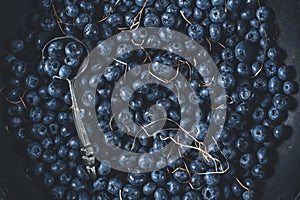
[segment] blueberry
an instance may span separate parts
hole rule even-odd
[[[211,3],[210,0],[196,0],[196,5],[199,9],[203,10],[207,10],[211,7]]]
[[[166,12],[162,14],[161,19],[162,25],[166,27],[172,27],[174,26],[176,21],[175,20],[174,14],[169,12]]]
[[[250,26],[257,29],[257,27],[258,29],[260,24],[259,21],[257,19],[253,19],[251,20],[250,21]]]
[[[267,91],[268,87],[267,79],[263,78],[265,77],[260,76],[256,78],[255,78],[253,83],[253,87],[257,90],[263,92]]]
[[[36,123],[35,125],[34,123],[31,129],[31,135],[38,139],[40,139],[46,137],[48,130],[46,126],[40,123]]]
[[[63,172],[67,169],[67,165],[65,161],[59,160],[55,161],[57,162],[51,164],[50,167],[50,172],[54,174],[55,175],[61,174]]]
[[[42,148],[40,144],[36,143],[30,143],[27,148],[27,152],[30,158],[34,160],[38,159],[41,156],[42,152]]]
[[[284,81],[285,81],[291,78],[292,74],[292,71],[290,67],[283,65],[285,66],[280,66],[278,69],[278,78]]]
[[[142,189],[144,194],[146,195],[150,195],[154,193],[156,189],[156,184],[153,182],[149,182],[145,184]]]
[[[223,31],[224,35],[229,36],[233,35],[234,34],[236,30],[236,26],[235,23],[232,22],[227,20],[228,21],[226,21],[223,23],[222,24]]]
[[[224,44],[229,47],[233,47],[238,43],[240,39],[239,38],[236,34],[234,34],[228,37],[226,37],[225,42]]]
[[[55,117],[55,113],[51,111],[47,111],[47,112],[43,114],[43,118],[42,121],[43,119],[43,124],[48,125],[52,123],[54,121]]]
[[[243,20],[239,20],[236,22],[236,26],[237,34],[241,37],[242,37],[247,33],[249,28],[248,24],[244,21]]]
[[[199,193],[195,191],[189,191],[187,192],[183,195],[182,200],[191,200],[189,199],[197,200],[201,200],[202,199]]]
[[[253,176],[254,177],[260,179],[264,178],[265,176],[265,171],[263,167],[261,166],[263,165],[257,164],[252,168],[251,173]]]
[[[80,43],[76,42],[70,42],[66,44],[65,48],[65,52],[66,56],[70,57],[71,58],[78,58],[82,57],[84,53],[84,49],[82,45]]]
[[[77,177],[83,180],[89,180],[89,175],[86,170],[85,166],[81,165],[78,165],[76,168],[76,173]]]
[[[256,125],[251,128],[250,132],[254,141],[258,143],[261,143],[265,141],[268,135],[268,129],[264,126],[260,125]]]
[[[76,191],[80,191],[86,189],[87,185],[86,187],[86,184],[77,178],[73,178],[75,179],[72,179],[70,184],[72,189]]]
[[[55,187],[51,188],[50,192],[50,196],[55,199],[63,199],[65,191],[65,188],[62,186],[53,186]]]
[[[60,146],[58,150],[58,156],[62,158],[63,158],[67,157],[68,153],[68,149],[69,150],[66,146]]]
[[[212,22],[215,23],[221,23],[225,21],[226,17],[226,13],[224,9],[224,7],[213,7],[210,12],[210,15],[209,16]]]
[[[193,17],[198,20],[201,20],[204,15],[203,13],[199,8],[195,7],[193,11]]]
[[[210,169],[208,170],[207,170],[205,175],[204,176],[204,180],[207,185],[212,186],[216,186],[220,181],[220,175],[215,173],[214,174],[215,170],[211,169]]]
[[[145,185],[145,183],[147,179],[145,178],[147,178],[145,173],[129,173],[127,177],[128,182],[133,185],[136,186],[142,186],[144,183]]]
[[[94,11],[94,2],[85,1],[81,1],[80,4],[80,6],[83,10],[84,11],[89,13],[93,13]]]
[[[240,18],[245,21],[249,21],[254,18],[255,18],[255,11],[252,9],[246,9],[242,11],[241,10]]]
[[[201,187],[204,182],[202,176],[201,176],[197,174],[193,174],[190,179],[189,182],[194,189],[197,189]]]
[[[151,179],[156,183],[160,183],[165,181],[166,179],[166,173],[162,170],[155,170],[157,171],[153,171],[151,174]]]
[[[265,7],[266,6],[262,6],[258,8],[256,12],[256,16],[257,18],[260,22],[264,22],[268,20],[270,16],[270,13],[269,8]]]
[[[277,60],[279,52],[278,48],[276,47],[272,47],[268,49],[270,50],[267,51],[267,55],[269,59],[273,60]]]
[[[121,190],[123,185],[122,181],[118,178],[113,178],[109,179],[107,186],[107,191],[112,194],[114,195],[118,194],[120,190]]]
[[[68,191],[66,194],[66,199],[69,200],[74,200],[78,198],[77,192],[73,191]]]
[[[78,151],[74,149],[70,149],[70,151],[68,153],[68,159],[72,161],[75,161],[79,156],[79,152]]]
[[[57,160],[57,156],[56,156],[55,152],[54,152],[51,150],[47,150],[43,152],[42,159],[44,162],[49,164],[55,162]]]
[[[240,62],[237,66],[237,67],[236,71],[238,76],[243,78],[247,78],[251,76],[252,72],[251,67],[250,68],[249,64],[242,62]]]
[[[197,140],[202,141],[203,141],[207,133],[208,129],[208,124],[205,122],[200,121],[197,125],[196,123],[195,131],[196,129],[196,136]]]
[[[41,0],[43,1],[39,2],[39,4],[43,9],[48,10],[50,9],[53,2],[53,0]]]
[[[106,21],[106,23],[113,27],[117,27],[121,26],[124,22],[124,20],[123,15],[122,15],[118,13],[114,13],[110,15],[109,16]]]
[[[86,13],[82,13],[78,15],[75,19],[75,26],[81,29],[85,27],[88,24],[92,22],[92,19],[90,15]]]
[[[41,21],[40,25],[42,29],[42,30],[47,31],[51,31],[55,30],[56,26],[57,28],[57,23],[55,18],[52,16],[46,16],[42,18]]]
[[[60,131],[60,135],[65,138],[69,137],[71,135],[70,126],[66,125],[62,125]],[[70,144],[67,145],[70,146]]]
[[[276,107],[272,106],[271,106],[268,111],[268,116],[272,121],[279,122],[283,120],[286,116],[286,112],[278,110]]]
[[[77,137],[73,137],[69,139],[68,143],[70,147],[74,149],[78,149],[79,147],[79,142]]]
[[[89,198],[89,194],[86,192],[79,192],[78,195],[78,200],[88,200]]]
[[[262,148],[258,149],[257,154],[256,152],[257,159],[259,163],[259,164],[264,165],[266,165],[268,162],[268,155],[269,157],[268,153],[268,149],[265,147],[260,147]]]
[[[168,199],[168,195],[166,190],[163,188],[157,188],[153,195],[155,200],[166,200]]]
[[[224,197],[225,199],[229,199],[233,197],[231,190],[231,189],[230,185],[227,185],[223,187],[223,191]]]
[[[64,87],[63,86],[63,85],[58,82],[53,82],[49,84],[47,90],[48,88],[48,92],[51,97],[58,98],[62,96],[65,91]]]
[[[228,73],[233,74],[235,70],[235,69],[231,63],[229,62],[224,62],[219,65],[219,69],[220,73]]]
[[[266,73],[267,76],[270,77],[275,76],[278,72],[278,67],[276,62],[272,60],[268,60],[268,61],[264,63],[264,69]]]
[[[221,39],[222,33],[222,31],[220,25],[215,23],[213,23],[209,25],[209,39],[213,42],[217,42]]]
[[[50,60],[46,60],[44,66],[44,71],[48,76],[52,77],[58,73],[60,66],[60,64],[58,60],[54,60],[48,59]]]
[[[235,86],[236,80],[234,76],[230,73],[223,73],[219,75],[218,81],[219,85],[227,89],[231,89]]]
[[[202,38],[204,34],[204,30],[202,26],[199,24],[192,24],[194,25],[190,25],[188,29],[188,35],[192,38],[196,40],[196,39],[200,39]]]
[[[154,2],[154,0],[148,0],[150,1],[142,0],[135,0],[135,4],[141,7],[143,7],[146,3],[146,6],[151,6]]]
[[[273,23],[269,22],[264,22],[266,23],[262,23],[259,28],[259,32],[262,38],[264,38],[275,39],[277,35],[275,34],[277,34],[276,27]]]
[[[280,125],[275,126],[273,130],[273,135],[276,139],[280,140],[282,138],[285,131],[285,126],[282,124],[278,124]]]
[[[49,137],[47,137],[42,140],[42,145],[44,149],[50,149],[51,148],[53,144],[53,140]]]
[[[227,1],[226,2],[226,8],[231,11],[234,11],[238,9],[241,3],[241,1],[239,0],[229,0]]]
[[[25,44],[23,40],[19,39],[16,39],[12,41],[10,45],[10,48],[13,53],[19,53],[23,51],[25,47]]]
[[[110,66],[106,68],[103,74],[103,75],[107,81],[112,82],[110,81],[115,81],[119,78],[120,74],[120,71],[118,67],[114,66]]]
[[[276,93],[280,93],[282,90],[282,84],[281,80],[277,77],[273,77],[269,80],[268,84],[268,88],[270,93],[274,94]]]
[[[256,43],[260,41],[260,36],[257,30],[250,30],[245,36],[245,40],[252,43]]]
[[[181,191],[181,187],[180,183],[176,181],[171,179],[172,180],[169,180],[166,184],[166,188],[168,192],[172,195],[176,195]]]
[[[289,101],[288,97],[282,94],[275,94],[273,97],[272,102],[275,107],[276,108],[281,111],[286,110],[287,110],[289,102]]]
[[[249,153],[245,153],[247,154],[243,154],[240,159],[240,166],[244,169],[251,169],[255,163],[255,159],[253,155]]]
[[[78,7],[74,4],[72,3],[71,3],[67,5],[65,9],[65,11],[66,15],[72,18],[76,17],[78,15],[79,11]]]
[[[190,164],[189,168],[192,173],[200,173],[205,171],[206,169],[206,165],[203,161],[197,160],[193,160]]]
[[[99,175],[100,175],[104,176],[109,174],[111,172],[111,168],[110,164],[111,165],[109,161],[102,161],[98,169],[98,171]]]
[[[80,63],[80,62],[79,58],[72,57],[68,57],[68,56],[64,58],[64,63],[69,66],[73,69],[78,67]]]
[[[252,49],[251,45],[248,42],[242,41],[238,43],[235,48],[235,55],[236,59],[240,61],[241,62],[247,62],[251,59],[252,55]]]
[[[225,146],[225,148],[224,146],[222,150],[224,154],[225,155],[227,155],[225,156],[229,159],[227,160],[232,160],[236,157],[237,153],[235,149],[233,147],[229,146]]]
[[[214,186],[204,186],[202,189],[202,196],[204,200],[219,200],[221,196],[219,188]]]
[[[252,115],[252,119],[256,122],[258,123],[263,121],[265,119],[266,115],[265,110],[263,108],[259,107],[255,109]]]
[[[50,34],[47,32],[43,32],[39,34],[38,34],[35,40],[36,40],[36,44],[35,45],[37,49],[41,50],[45,45],[51,38]],[[53,22],[52,19],[51,21]]]
[[[245,186],[250,189],[254,189],[255,185],[255,183],[253,179],[249,177],[247,177],[246,179],[245,177],[244,184]]]
[[[240,196],[241,195],[243,190],[239,183],[235,182],[233,182],[231,186],[232,193],[236,196]]]
[[[59,175],[59,181],[62,185],[66,185],[66,184],[70,183],[71,179],[72,181],[72,176],[69,174],[65,172],[63,172],[63,173]]]
[[[160,18],[158,17],[159,16],[153,13],[149,13],[148,15],[147,13],[144,19],[144,22],[143,23],[145,27],[158,27],[160,24]]]
[[[94,181],[93,184],[93,188],[97,191],[104,190],[102,189],[106,188],[107,184],[107,178],[103,177],[100,177]]]
[[[252,190],[248,190],[250,191],[244,191],[242,195],[243,199],[244,200],[254,200],[255,198],[254,191]]]
[[[33,168],[33,175],[36,176],[40,176],[45,170],[45,164],[43,162],[39,161],[38,161],[34,163]]]
[[[54,174],[52,174],[48,172],[47,172],[43,175],[42,179],[43,183],[46,187],[49,187],[53,185],[55,181],[55,179],[53,175]]]
[[[215,6],[224,6],[224,2],[226,1],[223,0],[211,0],[212,5]]]
[[[29,114],[29,118],[32,122],[36,123],[40,121],[41,121],[43,113],[42,108],[37,106],[35,108],[34,106],[31,110],[30,108]]]
[[[177,111],[176,111],[172,109],[172,111],[171,109],[168,113],[169,118],[175,121],[179,121],[180,120],[180,116]]]
[[[140,193],[139,189],[134,186],[133,186],[129,184],[128,184],[124,186],[122,190],[122,194],[121,192],[123,198],[130,200],[132,200],[139,199],[140,195]]]
[[[191,6],[193,1],[191,0],[177,0],[177,5],[181,8],[187,8]]]
[[[173,196],[169,199],[172,200],[181,200],[180,196],[178,195],[174,196]]]
[[[296,83],[292,81],[285,81],[283,84],[283,89],[282,89],[284,94],[289,95],[296,93],[298,89],[298,87],[297,83]]]
[[[63,65],[59,70],[58,75],[60,78],[65,79],[69,78],[70,74],[72,73],[72,69],[71,67],[67,65]]]

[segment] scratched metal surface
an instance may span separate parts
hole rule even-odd
[[[287,122],[293,129],[293,133],[290,138],[285,141],[277,150],[278,160],[273,167],[274,171],[272,177],[266,180],[264,186],[260,187],[259,199],[264,200],[300,200],[300,124],[298,121],[300,118],[300,109],[298,105],[297,109],[290,113],[290,116]],[[0,200],[17,200],[19,199],[42,200],[46,199],[44,194],[35,182],[31,181],[24,172],[28,164],[18,144],[11,139],[8,135],[4,134],[3,125],[0,120],[1,125],[0,142]],[[300,0],[267,0],[267,4],[274,9],[281,34],[279,42],[280,46],[286,51],[287,55],[286,64],[294,66],[298,73],[297,82],[300,84],[300,17]],[[0,3],[0,52],[1,54],[4,39],[12,37],[20,27],[25,27],[25,16],[32,12],[32,8],[28,1],[18,0],[11,0],[7,1],[2,0]],[[300,92],[294,97],[299,103],[300,99]],[[2,71],[0,75],[4,75]],[[0,112],[0,115],[4,113]]]

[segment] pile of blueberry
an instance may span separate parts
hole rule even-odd
[[[18,39],[11,41],[3,63],[9,73],[5,87],[0,91],[7,102],[8,130],[26,146],[26,150],[33,163],[30,172],[38,180],[54,199],[128,199],[185,200],[256,199],[255,192],[262,179],[269,176],[269,169],[272,162],[272,152],[287,134],[289,129],[283,122],[288,117],[288,110],[293,109],[293,99],[291,95],[297,92],[297,84],[292,81],[295,75],[293,69],[283,63],[283,51],[276,46],[278,31],[273,22],[274,15],[270,9],[256,0],[39,0],[40,10],[33,16],[29,29],[20,32]],[[220,76],[215,78],[225,87],[228,98],[226,123],[221,131],[216,134],[216,143],[209,146],[207,151],[221,162],[223,167],[228,169],[221,173],[215,173],[221,166],[215,164],[212,159],[205,159],[192,149],[186,151],[183,157],[176,160],[168,159],[154,164],[159,168],[169,162],[167,167],[148,173],[124,173],[111,168],[109,161],[96,161],[97,179],[92,179],[86,170],[80,155],[80,144],[74,124],[72,112],[72,100],[69,86],[66,80],[74,77],[84,59],[97,44],[123,30],[131,30],[139,27],[167,27],[184,33],[200,43],[212,57],[220,72]],[[196,103],[192,95],[184,100],[192,104],[199,104],[201,111],[201,118],[196,127],[198,132],[196,139],[202,142],[211,119],[210,94],[200,75],[178,56],[169,52],[151,49],[147,50],[142,49],[124,55],[107,67],[103,75],[93,77],[100,80],[97,86],[95,107],[100,125],[105,132],[103,140],[109,145],[115,145],[132,152],[155,152],[171,141],[162,139],[174,136],[174,131],[161,131],[157,136],[134,139],[118,129],[111,119],[110,103],[114,85],[127,70],[134,70],[139,73],[137,66],[150,61],[173,66],[181,62],[180,73],[187,78],[200,100]],[[155,84],[146,84],[136,90],[132,97],[126,97],[126,90],[120,92],[120,98],[130,98],[129,108],[131,116],[137,124],[145,125],[151,123],[151,114],[148,108],[152,105],[165,108],[168,117],[178,124],[181,120],[178,96],[165,88]],[[151,161],[142,159],[139,166],[147,166]],[[160,39],[172,38],[171,33],[165,32]],[[86,84],[95,85],[95,79],[89,79]],[[120,160],[120,166],[128,164],[126,160]],[[171,123],[164,125],[168,128],[176,126]]]

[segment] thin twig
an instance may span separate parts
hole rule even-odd
[[[130,27],[130,31],[138,29],[139,26],[141,21],[143,11],[147,4],[147,1],[149,0],[146,0],[144,3],[143,7],[141,9],[138,13],[134,18],[133,23]]]
[[[242,184],[242,183],[236,176],[236,181],[238,182],[241,187],[248,191],[249,191],[249,188],[248,188]]]
[[[181,10],[180,9],[180,13],[185,21],[189,24],[192,25],[192,23],[188,20],[184,14],[185,13]]]

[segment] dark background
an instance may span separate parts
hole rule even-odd
[[[283,142],[277,150],[278,156],[278,160],[273,168],[274,172],[273,176],[265,181],[264,187],[259,188],[260,194],[260,199],[267,200],[300,200],[300,123],[297,122],[300,118],[300,106],[291,113],[287,123],[292,126],[293,132],[290,138]],[[37,185],[34,181],[27,177],[25,172],[28,166],[25,155],[17,143],[12,140],[9,135],[5,130],[1,121],[0,144],[0,200],[8,199],[9,200],[17,200],[21,199],[28,200],[45,200],[45,194]],[[287,55],[286,64],[294,67],[298,74],[297,79],[298,85],[300,82],[299,78],[300,70],[300,0],[267,0],[265,3],[272,8],[275,12],[280,32],[279,46],[286,50]],[[1,0],[0,5],[0,54],[3,54],[3,48],[6,39],[14,37],[21,27],[26,27],[26,17],[34,11],[33,5],[26,0]],[[294,97],[300,102],[300,92]],[[3,115],[3,108],[0,107],[0,114]],[[0,76],[6,76],[1,72]]]

